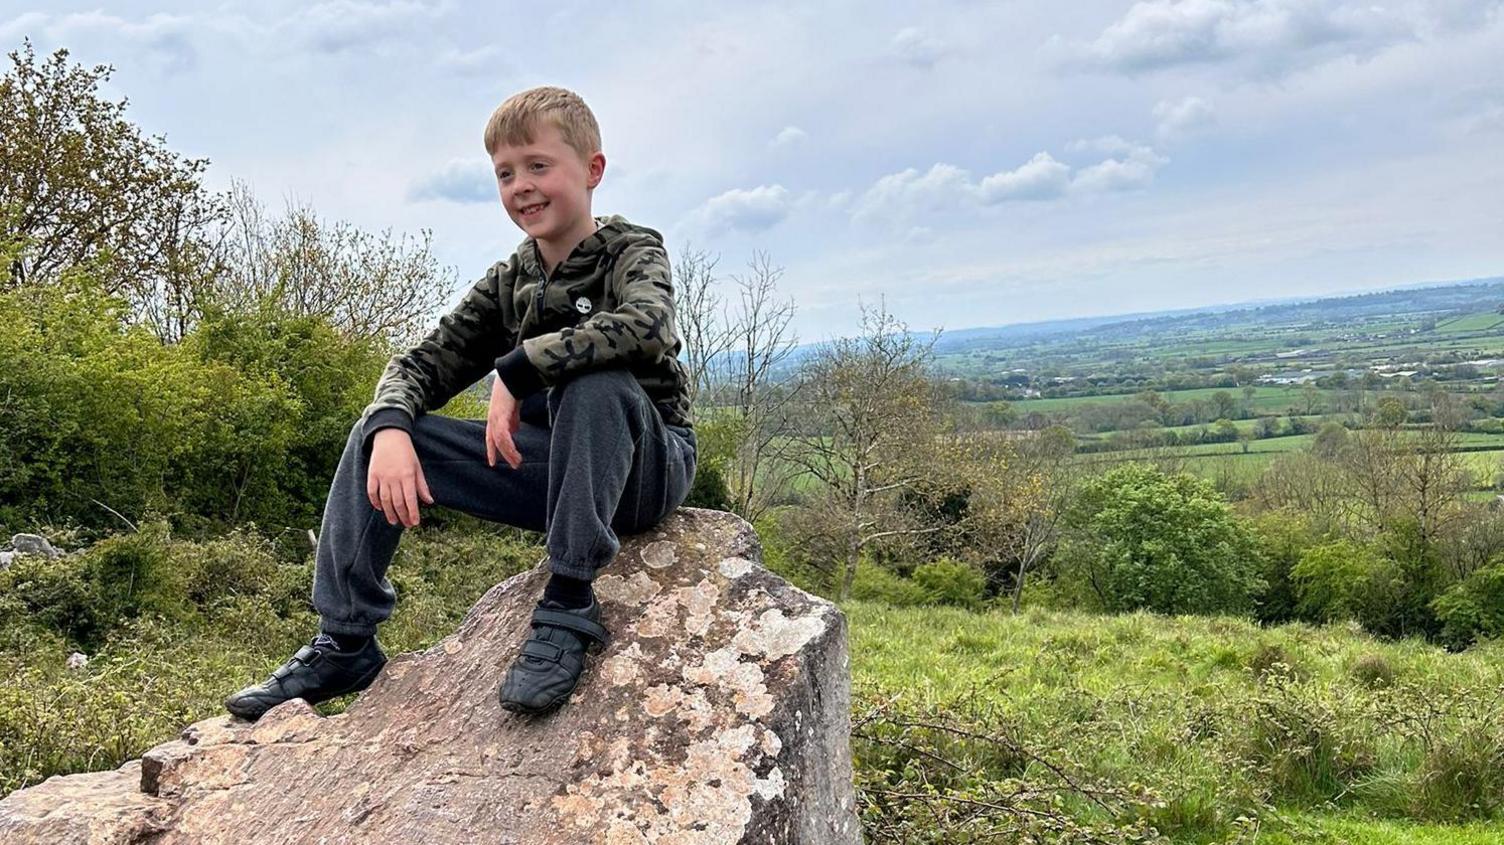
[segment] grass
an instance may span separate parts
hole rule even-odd
[[[1497,328],[1504,320],[1504,316],[1494,312],[1485,312],[1465,315],[1454,319],[1438,322],[1436,332],[1447,333],[1477,331],[1486,331]]]
[[[1046,398],[1021,400],[1011,403],[1012,408],[1021,414],[1032,412],[1056,412],[1091,403],[1107,403],[1131,400],[1141,391],[1135,391],[1130,393],[1092,396]],[[1255,413],[1284,413],[1291,407],[1304,407],[1305,399],[1299,387],[1271,386],[1257,386],[1250,406]],[[1244,402],[1242,388],[1198,388],[1185,390],[1163,391],[1159,394],[1171,402],[1182,403],[1196,399],[1211,401],[1211,397],[1218,392],[1225,392],[1232,396],[1240,408]],[[1337,393],[1330,390],[1321,390],[1323,398],[1318,402],[1325,403],[1325,397]]]
[[[943,608],[898,608],[863,602],[849,602],[850,646],[854,683],[901,694],[913,703],[952,700],[978,689],[1022,743],[1109,781],[1145,783],[1165,799],[1159,822],[1179,842],[1223,841],[1239,816],[1260,817],[1272,831],[1257,842],[1504,842],[1504,822],[1454,828],[1435,823],[1446,811],[1421,799],[1413,789],[1426,756],[1415,740],[1374,714],[1406,695],[1444,704],[1504,688],[1504,645],[1454,655],[1417,641],[1379,642],[1353,627],[1292,625],[1266,629],[1240,618],[1162,617],[1144,614],[1106,616],[1032,609],[1018,616]],[[1315,731],[1320,755],[1296,749],[1305,739],[1291,740],[1268,724],[1287,725],[1291,718]],[[1377,661],[1393,673],[1394,689],[1369,689],[1355,667]],[[1501,714],[1475,714],[1487,731]],[[1288,740],[1292,757],[1268,753]]]

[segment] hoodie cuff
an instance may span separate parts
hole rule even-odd
[[[402,429],[411,435],[413,431],[413,419],[406,411],[399,408],[382,408],[369,415],[362,426],[362,437],[363,445],[369,448],[372,436],[380,429],[394,427]]]
[[[495,366],[497,374],[514,398],[520,400],[542,389],[545,385],[542,377],[527,357],[523,347],[519,346],[506,354],[496,359]]]

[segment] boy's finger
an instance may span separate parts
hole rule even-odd
[[[381,504],[379,498],[379,486],[373,473],[368,473],[368,479],[367,488],[368,500],[376,510],[381,510]]]
[[[503,453],[508,463],[514,470],[520,466],[521,458],[510,433],[503,429],[502,431],[503,445]]]
[[[392,499],[390,484],[383,484],[380,489],[380,496],[382,504],[382,509],[389,524],[396,525],[396,511]]]
[[[420,465],[416,477],[418,488],[418,492],[425,504],[433,505],[434,501],[426,481],[426,477]]]
[[[495,465],[495,452],[492,438],[490,422],[488,421],[485,434],[485,441],[488,465],[494,467]]]
[[[406,478],[403,482],[403,501],[405,505],[407,516],[405,523],[408,527],[414,527],[419,523],[420,517],[418,505],[415,480]]]
[[[397,524],[407,526],[410,520],[406,510],[406,504],[401,481],[393,481],[391,485],[392,489],[392,501],[397,520]]]

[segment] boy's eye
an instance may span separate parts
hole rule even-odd
[[[534,169],[541,169],[546,167],[546,165],[540,162],[538,162],[533,164]]]

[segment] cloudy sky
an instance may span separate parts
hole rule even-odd
[[[432,230],[441,258],[469,281],[512,251],[523,236],[501,210],[480,138],[486,117],[508,94],[539,84],[559,84],[582,93],[601,121],[607,170],[593,207],[661,230],[672,255],[690,245],[720,254],[722,272],[739,272],[757,249],[786,269],[781,288],[797,300],[799,338],[810,342],[855,328],[858,302],[879,296],[914,328],[954,328],[1250,300],[1504,274],[1504,0],[1181,0],[1040,2],[824,3],[334,2],[21,4],[0,0],[0,40],[13,50],[28,35],[40,51],[66,45],[81,62],[114,64],[111,96],[129,95],[131,118],[184,154],[209,157],[212,187],[243,178],[274,208],[289,196],[370,229]]]

